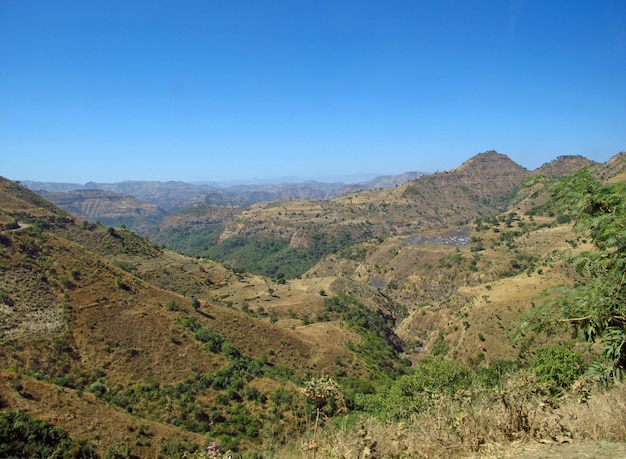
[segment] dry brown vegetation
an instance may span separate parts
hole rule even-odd
[[[626,446],[623,442],[626,431],[626,388],[622,385],[611,390],[594,393],[576,392],[557,408],[548,400],[542,398],[540,386],[531,374],[524,374],[511,381],[504,387],[478,398],[476,394],[462,393],[455,397],[442,397],[436,401],[435,408],[403,423],[384,423],[373,418],[366,418],[354,421],[349,425],[335,425],[303,440],[298,451],[285,450],[280,457],[346,457],[443,458],[467,457],[482,458],[534,458],[538,457],[569,458],[585,457],[606,458],[625,457]]]

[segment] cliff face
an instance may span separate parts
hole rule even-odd
[[[124,194],[117,193],[98,190],[76,190],[65,192],[40,192],[40,195],[71,213],[83,219],[93,220],[94,219],[109,219],[141,217],[154,217],[161,218],[166,214],[157,205],[145,202]]]

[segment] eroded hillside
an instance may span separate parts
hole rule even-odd
[[[528,173],[500,155],[488,152],[452,171],[421,178],[393,189],[364,192],[328,201],[267,203],[245,208],[195,210],[171,225],[192,234],[206,222],[215,222],[213,237],[224,242],[271,234],[304,253],[345,233],[331,251],[310,256],[311,267],[298,279],[290,279],[283,270],[291,258],[274,258],[275,275],[266,278],[239,268],[234,258],[228,267],[204,257],[191,258],[167,250],[128,230],[79,220],[12,181],[0,179],[0,307],[3,313],[0,331],[0,409],[4,412],[20,410],[64,428],[74,437],[89,441],[100,455],[127,452],[139,457],[179,457],[209,439],[242,454],[281,455],[282,448],[350,409],[369,416],[396,416],[419,405],[391,405],[394,396],[425,404],[406,384],[431,365],[451,365],[455,376],[471,372],[502,379],[502,361],[512,368],[529,366],[540,347],[568,341],[582,359],[589,361],[595,349],[566,330],[534,341],[514,340],[525,312],[544,300],[549,287],[575,284],[582,280],[563,255],[593,250],[585,236],[575,232],[571,217],[544,206],[548,199],[539,180],[531,188],[520,188]],[[562,158],[543,168],[548,176],[585,164],[605,180],[620,181],[626,163],[622,154],[604,165],[588,165],[578,159]],[[323,402],[310,396],[311,382],[325,385],[329,376],[340,383]],[[496,164],[502,177],[473,189],[469,186],[490,170]],[[432,192],[442,207],[430,210],[418,199]],[[240,222],[225,233],[220,218]],[[465,380],[456,377],[442,386]]]
[[[147,230],[149,226],[156,224],[165,216],[165,212],[155,204],[145,202],[124,194],[97,190],[74,190],[65,192],[38,192],[41,196],[57,205],[73,215],[82,219],[93,221],[97,220],[108,226],[119,226],[124,225],[139,231]]]

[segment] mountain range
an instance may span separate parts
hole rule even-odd
[[[342,194],[346,192],[381,187],[390,187],[424,174],[419,172],[408,172],[403,174],[391,176],[381,176],[359,183],[348,184],[340,182],[326,183],[312,180],[288,183],[286,182],[276,183],[238,184],[219,186],[215,184],[191,183],[176,181],[163,182],[151,181],[130,181],[114,183],[101,183],[89,182],[85,184],[42,182],[23,180],[22,184],[37,192],[60,193],[72,191],[73,195],[65,196],[53,194],[47,195],[50,200],[61,199],[68,203],[80,201],[83,191],[97,190],[126,195],[148,203],[156,205],[168,213],[198,204],[235,205],[249,205],[256,202],[283,199],[328,199]],[[93,200],[93,194],[86,193],[86,199]],[[109,217],[105,212],[101,217]]]
[[[602,165],[577,156],[562,156],[531,172],[497,152],[484,152],[449,171],[423,175],[402,182],[310,200],[290,198],[243,204],[188,203],[208,192],[187,184],[128,182],[121,189],[64,191],[55,185],[37,193],[16,182],[0,178],[0,400],[0,414],[19,411],[49,423],[88,443],[98,457],[178,457],[198,451],[209,440],[246,457],[313,457],[320,447],[319,430],[350,411],[366,415],[388,394],[400,397],[397,405],[381,405],[387,413],[418,408],[401,402],[413,390],[414,372],[436,360],[455,363],[450,381],[461,381],[466,367],[501,382],[505,369],[528,365],[537,349],[568,341],[587,360],[595,349],[565,330],[521,344],[510,339],[524,316],[551,287],[572,285],[580,280],[574,267],[560,261],[559,253],[594,250],[562,215],[542,208],[549,198],[537,176],[561,177],[585,168],[605,183],[626,181],[626,153],[621,153]],[[372,422],[364,420],[351,435],[361,454],[374,448]],[[502,416],[493,417],[513,441],[525,432]],[[408,448],[406,437],[388,437],[377,449]],[[469,454],[485,443],[477,438],[453,443]],[[162,206],[133,195],[139,188],[169,204]],[[546,425],[554,414],[546,403],[535,414]],[[311,392],[312,384],[323,382],[326,392]],[[444,443],[432,457],[450,455]],[[458,429],[465,417],[456,416],[449,424]],[[450,394],[438,393],[436,401],[443,403]],[[130,230],[133,221],[145,236]],[[432,447],[432,441],[420,445],[422,452]],[[498,384],[500,401],[507,392]],[[404,432],[401,422],[393,432]],[[447,375],[437,374],[442,385]]]

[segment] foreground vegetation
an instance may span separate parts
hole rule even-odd
[[[551,333],[559,328],[570,327],[576,332],[581,332],[588,341],[602,343],[604,357],[592,366],[591,372],[601,379],[619,381],[623,380],[626,358],[626,183],[604,184],[592,176],[587,168],[578,173],[559,181],[552,182],[547,189],[554,196],[544,207],[544,211],[553,211],[574,221],[581,235],[571,243],[573,247],[589,238],[596,250],[583,252],[567,258],[567,263],[574,267],[578,276],[576,285],[567,289],[559,288],[550,299],[531,311],[523,327],[530,331]]]
[[[609,444],[623,442],[624,434],[626,389],[624,385],[605,390],[591,390],[582,382],[557,401],[546,395],[533,373],[522,372],[507,379],[495,387],[460,391],[450,394],[436,392],[431,395],[431,407],[399,421],[382,420],[375,416],[356,416],[337,420],[321,430],[311,431],[297,447],[284,449],[279,456],[291,458],[302,457],[349,458],[358,457],[425,458],[484,457],[564,457],[559,454],[547,455],[548,445],[573,444],[571,457],[624,457],[624,444]],[[603,442],[606,449],[604,453],[599,445]],[[587,440],[594,443],[583,447]],[[533,452],[524,454],[525,448]]]
[[[278,392],[265,401],[262,393],[231,387],[229,397],[273,405],[280,415],[272,420],[284,426],[281,419],[289,418],[293,437],[269,442],[267,436],[259,437],[260,425],[229,409],[222,414],[208,414],[201,431],[208,431],[204,444],[173,442],[161,445],[158,458],[181,457],[185,451],[193,457],[387,457],[456,457],[506,449],[521,441],[533,441],[550,444],[579,441],[585,439],[623,441],[626,422],[626,386],[603,387],[588,376],[583,376],[585,366],[570,346],[560,346],[540,351],[529,365],[521,369],[517,363],[503,363],[490,369],[474,370],[460,364],[437,357],[427,359],[412,372],[386,385],[378,385],[368,393],[349,391],[355,387],[328,377],[314,377],[302,383],[296,392]],[[48,457],[53,451],[57,458],[99,457],[87,442],[71,439],[59,429],[18,412],[4,412],[0,421],[4,457]],[[194,400],[205,383],[195,379],[173,387],[139,386],[123,395],[134,407],[135,416],[151,416],[141,411],[161,400],[172,402],[185,393],[193,407],[186,428],[196,429],[193,423],[202,422],[203,406]],[[233,429],[248,424],[247,431],[242,432],[248,439],[263,438],[261,449],[240,448],[235,440],[239,434],[234,430],[215,436],[217,427]],[[136,442],[121,450],[109,448],[103,458],[131,457]],[[137,441],[149,441],[153,434],[147,424],[137,430]],[[184,407],[181,399],[170,408],[174,414]],[[112,399],[120,395],[97,395]],[[237,406],[223,400],[224,406]],[[184,391],[175,397],[175,391]]]

